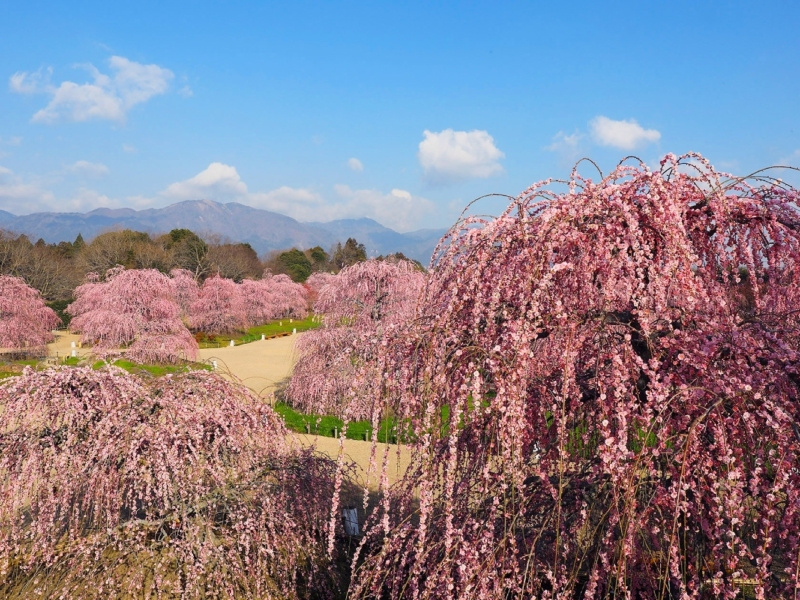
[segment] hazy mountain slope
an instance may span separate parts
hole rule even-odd
[[[385,227],[370,219],[347,219],[324,223],[302,223],[284,215],[235,203],[221,203],[205,200],[180,202],[163,208],[142,210],[101,208],[85,213],[36,213],[20,217],[0,210],[0,227],[27,235],[34,241],[42,237],[48,243],[73,240],[80,232],[87,241],[106,230],[127,228],[155,234],[166,232],[176,228],[187,228],[203,236],[214,234],[233,242],[247,242],[259,253],[292,247],[307,248],[318,245],[327,250],[338,241],[343,242],[349,237],[353,237],[366,246],[370,256],[395,252],[401,252],[426,264],[443,230],[424,230],[402,234]]]

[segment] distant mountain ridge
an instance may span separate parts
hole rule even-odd
[[[64,213],[48,212],[17,216],[0,209],[0,228],[24,234],[34,241],[40,238],[49,243],[74,240],[79,233],[88,241],[102,232],[114,229],[131,229],[156,234],[165,233],[176,228],[187,228],[201,235],[215,234],[234,242],[248,243],[259,253],[295,247],[305,249],[319,245],[326,250],[338,242],[345,242],[348,237],[353,237],[365,245],[370,256],[400,252],[427,265],[437,243],[446,230],[440,229],[425,229],[407,233],[399,233],[368,218],[338,220],[329,222],[302,223],[284,215],[232,202],[224,204],[208,200],[191,200],[173,204],[163,208],[138,210],[127,208],[116,209],[100,208],[84,213]]]

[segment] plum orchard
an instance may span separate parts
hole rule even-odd
[[[302,285],[294,282],[286,275],[273,276],[267,270],[261,280],[244,280],[240,285],[231,280],[217,276],[206,279],[190,309],[190,322],[193,329],[214,333],[232,334],[277,318],[284,317],[304,318],[308,314],[307,292]]]
[[[366,598],[733,598],[742,580],[751,582],[757,597],[794,597],[798,583],[800,520],[800,354],[800,219],[797,193],[775,181],[760,180],[752,185],[720,175],[700,156],[668,157],[659,172],[623,165],[597,183],[574,174],[565,193],[552,192],[549,181],[530,187],[495,221],[466,220],[452,235],[435,264],[421,304],[424,311],[385,351],[386,405],[408,420],[418,436],[412,466],[391,497],[393,511],[377,516],[351,595]]]
[[[377,357],[382,341],[398,326],[405,323],[413,316],[416,302],[426,277],[409,261],[388,261],[368,260],[345,268],[337,275],[317,276],[310,285],[321,285],[314,310],[321,315],[323,326],[305,333],[296,344],[298,359],[291,381],[286,391],[287,399],[295,406],[307,412],[338,415],[353,419],[371,419],[379,402],[381,377]]]
[[[29,352],[36,352],[41,350],[53,339],[52,330],[60,324],[60,320],[53,310],[47,307],[39,292],[29,286],[20,278],[2,275],[0,279],[0,348],[10,348],[16,351]]]
[[[153,269],[128,270],[119,266],[107,271],[103,280],[93,273],[88,274],[86,282],[75,290],[76,300],[67,309],[74,318],[69,326],[73,331],[82,333],[84,341],[92,343],[99,354],[109,354],[127,346],[127,356],[136,361],[161,363],[196,358],[197,344],[186,326],[187,322],[195,329],[213,333],[234,333],[282,316],[304,317],[307,312],[306,289],[282,275],[272,277],[268,272],[262,280],[246,280],[241,284],[217,276],[208,278],[200,289],[189,271],[174,269],[170,277]]]
[[[3,417],[0,445],[0,594],[4,598],[244,598],[331,598],[340,595],[343,584],[328,551],[330,515],[337,478],[336,463],[293,446],[279,416],[242,386],[232,385],[214,374],[200,372],[145,381],[111,366],[98,371],[87,368],[67,368],[25,373],[0,385],[0,413]]]
[[[180,359],[196,359],[197,344],[181,319],[181,307],[176,300],[191,296],[191,287],[187,285],[185,271],[176,271],[176,281],[154,269],[127,270],[121,266],[107,271],[103,282],[94,274],[88,274],[86,283],[75,289],[75,301],[66,309],[74,317],[70,324],[71,330],[81,333],[84,341],[93,343],[97,353],[115,352],[122,347],[128,346],[127,356],[138,362],[173,362]]]

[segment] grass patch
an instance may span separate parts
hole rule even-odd
[[[295,319],[291,322],[287,319],[278,320],[251,328],[245,333],[241,335],[221,335],[213,336],[198,334],[196,338],[200,348],[216,348],[229,346],[232,339],[236,346],[260,340],[262,335],[268,338],[285,334],[291,334],[295,328],[298,333],[319,327],[320,325],[313,315],[301,320]]]
[[[146,373],[152,376],[159,377],[169,374],[181,373],[193,370],[211,370],[211,366],[199,363],[194,363],[182,365],[170,365],[142,364],[135,363],[124,359],[117,359],[111,364],[127,371],[133,374],[141,374]],[[98,370],[109,364],[105,361],[96,361],[92,366],[93,369]]]
[[[342,419],[334,416],[301,413],[283,402],[277,402],[273,408],[283,419],[287,427],[291,430],[301,434],[309,433],[326,437],[335,437],[340,433],[344,423]],[[377,437],[378,442],[394,444],[398,442],[398,420],[394,418],[385,418],[380,421]],[[348,424],[346,438],[356,440],[371,440],[373,431],[371,424],[367,421],[353,421]]]

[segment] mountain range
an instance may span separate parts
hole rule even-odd
[[[285,215],[255,208],[234,202],[220,203],[208,200],[189,200],[158,208],[141,210],[100,208],[84,213],[43,212],[19,216],[0,210],[0,228],[27,235],[33,242],[41,238],[48,243],[74,240],[80,233],[87,242],[100,233],[116,229],[130,229],[155,234],[165,233],[176,228],[190,229],[201,236],[216,235],[226,241],[248,243],[260,254],[294,247],[302,249],[319,246],[327,250],[350,237],[365,245],[369,256],[400,252],[427,265],[436,245],[446,229],[423,229],[406,233],[399,233],[369,218],[335,220],[330,222],[302,223]]]

